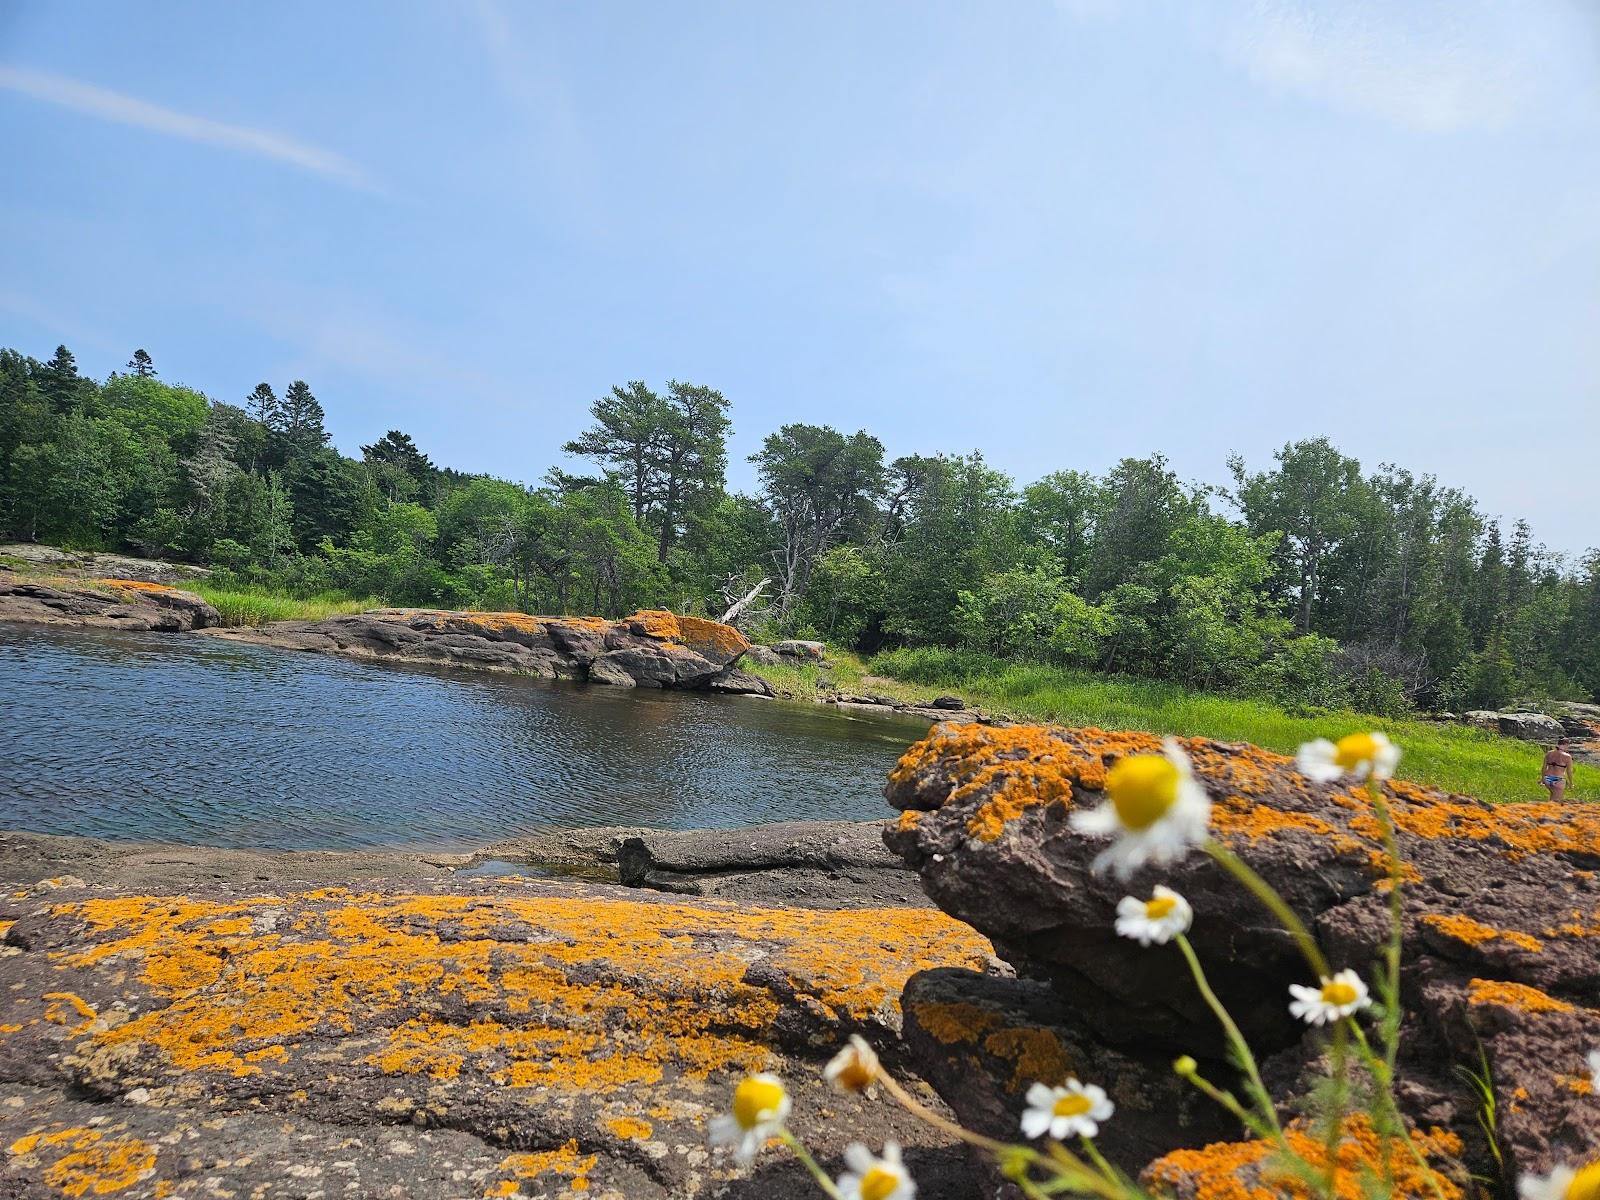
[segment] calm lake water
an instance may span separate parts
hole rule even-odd
[[[368,665],[331,657],[222,642],[202,636],[59,631],[0,623],[0,828],[234,847],[317,848],[386,845],[469,847],[549,826],[631,824],[670,828],[733,826],[779,820],[888,816],[881,783],[904,748],[927,730],[922,721],[852,716],[816,706],[710,695],[589,687],[508,677]]]

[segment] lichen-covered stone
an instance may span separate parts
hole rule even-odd
[[[1145,870],[1128,885],[1092,874],[1088,865],[1104,843],[1073,832],[1069,813],[1102,802],[1106,769],[1124,755],[1159,750],[1151,734],[946,724],[906,752],[885,791],[902,816],[887,828],[885,841],[919,872],[932,900],[992,938],[1002,958],[1053,983],[1065,1024],[1116,1044],[1221,1058],[1222,1041],[1174,946],[1144,948],[1113,933],[1117,899],[1164,882],[1188,897],[1196,913],[1191,938],[1218,991],[1259,1051],[1303,1060],[1305,1029],[1287,1013],[1288,984],[1311,981],[1293,942],[1238,883],[1202,852],[1167,870]],[[1411,1112],[1461,1138],[1472,1165],[1485,1170],[1491,1156],[1477,1127],[1477,1103],[1453,1067],[1479,1069],[1478,1040],[1491,1058],[1504,1149],[1511,1171],[1545,1170],[1557,1160],[1600,1157],[1600,1105],[1556,1105],[1520,1124],[1511,1113],[1519,1095],[1576,1095],[1586,1051],[1600,1040],[1600,807],[1541,803],[1495,806],[1398,781],[1385,785],[1405,860],[1406,1099]],[[1351,966],[1369,979],[1388,927],[1388,864],[1371,799],[1357,786],[1317,785],[1297,773],[1290,759],[1252,747],[1190,738],[1182,742],[1213,801],[1213,832],[1280,892],[1317,933],[1336,967]],[[1489,998],[1513,998],[1514,1030]]]
[[[430,890],[317,891],[245,896],[213,888],[179,896],[124,894],[94,888],[18,889],[0,904],[0,1143],[0,1195],[47,1195],[65,1154],[86,1155],[69,1168],[106,1184],[99,1194],[211,1195],[209,1177],[260,1184],[268,1197],[309,1195],[308,1170],[333,1194],[404,1195],[696,1196],[713,1194],[734,1172],[704,1149],[705,1128],[744,1071],[777,1068],[795,1081],[798,1124],[830,1155],[859,1130],[927,1145],[928,1137],[904,1119],[823,1093],[819,1064],[852,1031],[889,1047],[900,1024],[899,993],[910,974],[932,967],[981,964],[988,944],[965,926],[927,910],[800,911],[683,903],[600,886],[457,880]],[[101,1100],[95,1120],[81,1121],[80,1100]],[[385,1165],[396,1155],[410,1160],[415,1178]]]
[[[494,613],[416,609],[380,609],[310,621],[287,621],[254,628],[220,630],[215,636],[292,649],[407,662],[439,664],[555,678],[567,678],[614,686],[699,689],[738,682],[733,666],[750,645],[736,629],[713,621],[651,609],[617,621],[586,617],[543,617],[511,612]]]

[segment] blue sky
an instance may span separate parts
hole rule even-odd
[[[1121,456],[1163,450],[1185,477],[1222,483],[1231,449],[1262,465],[1283,440],[1325,433],[1368,465],[1393,460],[1472,491],[1491,514],[1528,517],[1550,546],[1569,551],[1600,541],[1593,518],[1600,410],[1600,9],[1584,0],[1484,3],[1015,1],[1005,4],[424,4],[0,3],[0,341],[45,357],[62,340],[99,376],[144,345],[165,377],[237,403],[257,381],[309,380],[344,451],[398,426],[443,464],[537,480],[611,383],[678,378],[720,387],[734,403],[733,483],[754,482],[744,457],[787,420],[869,428],[895,453],[978,449],[1022,482],[1063,466],[1103,471]]]

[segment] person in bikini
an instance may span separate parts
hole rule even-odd
[[[1568,752],[1569,738],[1561,737],[1555,747],[1546,753],[1543,760],[1541,784],[1548,789],[1552,803],[1561,801],[1565,792],[1573,784],[1573,756]]]

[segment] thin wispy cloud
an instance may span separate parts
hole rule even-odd
[[[1466,6],[1421,5],[1413,8],[1358,3],[1316,6],[1284,0],[1256,4],[1249,18],[1231,21],[1222,36],[1222,51],[1261,83],[1419,131],[1441,133],[1506,125],[1523,106],[1528,85],[1514,46],[1501,37],[1492,14]]]
[[[64,76],[24,68],[0,65],[0,87],[74,112],[184,140],[275,161],[349,188],[376,193],[383,191],[363,168],[340,154],[273,131],[232,124],[182,112]]]
[[[1196,50],[1217,57],[1268,89],[1429,134],[1500,128],[1514,120],[1528,104],[1538,72],[1539,48],[1526,44],[1515,14],[1469,0],[1416,0],[1405,6],[1382,0],[1198,0],[1182,9]],[[1081,25],[1120,23],[1150,32],[1170,23],[1163,7],[1160,18],[1118,0],[1054,0],[1056,11]]]

